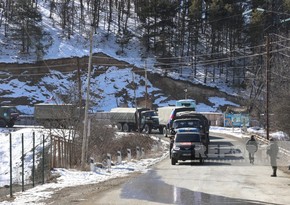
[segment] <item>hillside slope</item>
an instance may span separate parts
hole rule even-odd
[[[144,98],[146,89],[145,86],[147,80],[147,89],[148,95],[151,99],[154,107],[164,106],[174,104],[175,100],[182,99],[186,97],[191,98],[196,100],[200,111],[223,111],[225,105],[238,105],[243,104],[243,101],[235,96],[230,95],[215,88],[178,79],[174,79],[155,72],[148,72],[146,81],[144,68],[138,68],[124,61],[120,61],[100,53],[94,55],[102,58],[98,59],[94,58],[93,65],[90,88],[91,92],[91,105],[92,111],[104,110],[106,111],[114,107],[126,104],[128,106],[134,106],[135,102],[135,97],[140,100]],[[77,96],[79,78],[82,86],[81,90],[83,99],[85,99],[85,95],[87,75],[87,67],[88,57],[78,58],[54,59],[41,64],[2,64],[2,68],[10,67],[9,72],[1,68],[0,95],[0,102],[9,101],[18,107],[23,113],[33,114],[33,104],[46,102],[55,103],[60,103],[67,102],[73,92]],[[223,103],[217,102],[222,100]],[[184,92],[187,88],[187,93]]]
[[[42,60],[36,62],[32,53],[24,55],[18,52],[9,40],[2,35],[1,40],[5,42],[8,46],[0,48],[0,97],[0,103],[7,101],[17,106],[20,111],[27,114],[33,114],[33,104],[42,102],[59,103],[69,102],[81,93],[81,98],[86,99],[85,92],[87,88],[87,73],[89,49],[91,44],[94,54],[92,59],[93,67],[90,88],[91,92],[90,105],[92,111],[107,110],[120,105],[135,106],[135,100],[144,98],[146,90],[152,101],[154,107],[170,105],[176,100],[186,97],[196,99],[199,111],[222,111],[227,104],[238,105],[243,103],[236,97],[232,97],[225,93],[232,93],[232,90],[224,90],[223,79],[218,79],[222,83],[216,88],[218,82],[209,82],[205,85],[201,83],[204,75],[203,67],[198,68],[199,75],[193,79],[191,68],[182,67],[184,74],[172,70],[164,74],[163,70],[156,65],[156,57],[151,53],[146,51],[138,34],[138,25],[129,23],[128,28],[133,33],[130,39],[124,46],[119,43],[117,30],[113,30],[109,33],[105,25],[98,28],[93,36],[92,44],[89,40],[89,26],[82,32],[75,32],[69,39],[64,37],[62,29],[49,15],[50,7],[47,1],[40,1],[38,5],[42,18],[43,28],[50,38],[48,47]],[[145,77],[145,69],[148,69],[148,83]],[[100,21],[105,23],[106,17],[101,15]],[[52,16],[58,16],[55,12]],[[173,68],[179,69],[178,65]],[[186,88],[188,92],[184,93]],[[136,21],[132,18],[132,22]]]

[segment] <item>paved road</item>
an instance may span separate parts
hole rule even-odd
[[[248,160],[248,154],[245,150],[245,140],[239,140],[229,137],[222,137],[211,134],[212,147],[209,158],[202,166],[197,162],[182,162],[174,166],[171,165],[169,158],[163,161],[154,167],[147,173],[132,179],[115,189],[97,195],[90,199],[84,201],[80,204],[122,204],[126,205],[137,204],[236,204],[289,204],[290,200],[290,196],[289,192],[290,186],[290,179],[289,175],[279,170],[277,178],[270,177],[272,171],[264,154],[264,148],[261,144],[260,151],[256,154],[255,165],[250,164]]]

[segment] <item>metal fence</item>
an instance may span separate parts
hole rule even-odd
[[[67,168],[71,166],[73,149],[73,145],[72,141],[56,136],[52,136],[48,134],[41,134],[41,132],[22,133],[16,132],[5,134],[5,139],[1,139],[0,154],[0,160],[1,164],[0,171],[0,187],[8,188],[10,196],[12,197],[14,192],[22,190],[23,192],[26,187],[33,187],[37,184],[44,184],[50,177],[50,170],[55,167],[63,167]],[[0,191],[1,195],[6,193]]]

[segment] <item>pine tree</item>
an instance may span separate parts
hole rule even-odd
[[[17,0],[13,6],[13,16],[11,20],[11,29],[12,33],[10,34],[12,39],[20,43],[21,47],[19,52],[28,54],[32,48],[36,53],[43,53],[43,47],[41,43],[42,35],[42,30],[38,23],[41,22],[41,15],[34,6],[33,1],[21,0]],[[38,54],[41,55],[43,54]]]

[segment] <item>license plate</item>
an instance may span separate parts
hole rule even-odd
[[[181,154],[184,156],[191,156],[190,152],[189,154]]]

